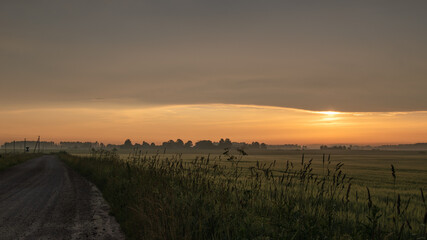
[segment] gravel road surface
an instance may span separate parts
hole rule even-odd
[[[109,208],[98,189],[92,184],[68,167],[55,156],[44,156],[39,158],[33,159],[0,172],[0,239],[125,239],[114,217],[108,216]]]

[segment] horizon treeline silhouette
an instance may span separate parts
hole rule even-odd
[[[190,139],[185,143],[182,139],[178,139],[175,141],[171,140],[164,142],[160,145],[156,145],[155,143],[149,143],[143,140],[142,144],[137,143],[133,144],[129,138],[125,140],[124,144],[120,145],[113,145],[111,144],[107,145],[107,148],[115,147],[126,148],[135,148],[133,147],[142,148],[156,148],[179,149],[189,148],[206,149],[222,149],[235,147],[255,149],[266,149],[268,145],[264,143],[260,143],[256,141],[251,143],[239,142],[233,142],[228,138],[221,138],[218,142],[214,142],[210,140],[201,140],[194,143]]]
[[[40,141],[41,150],[89,149],[96,148],[117,149],[131,149],[135,148],[144,149],[221,149],[230,148],[253,149],[286,150],[297,150],[306,149],[306,146],[295,144],[278,144],[278,145],[262,143],[255,141],[250,143],[242,142],[233,142],[228,138],[221,138],[219,141],[215,142],[211,140],[200,140],[194,143],[193,141],[189,140],[185,142],[181,139],[173,140],[169,140],[159,144],[152,142],[142,141],[142,143],[132,143],[131,139],[126,139],[123,144],[106,144],[97,141],[93,142],[69,141],[62,141],[58,143],[51,141]],[[327,150],[408,150],[427,151],[427,143],[415,143],[413,144],[379,145],[380,146],[362,145],[322,144],[314,149]],[[27,147],[31,150],[33,150],[37,144],[37,141],[26,140],[28,141],[16,141],[6,142],[1,145],[1,149],[11,152],[15,151],[19,151]]]
[[[239,142],[233,142],[228,138],[222,138],[217,142],[209,140],[201,140],[194,143],[190,140],[185,142],[181,139],[173,140],[169,140],[158,145],[153,142],[142,141],[142,143],[132,143],[131,139],[126,139],[123,144],[106,144],[96,141],[97,142],[66,141],[62,141],[58,143],[51,141],[40,141],[41,145],[45,148],[52,149],[78,149],[83,148],[90,149],[88,148],[129,149],[135,148],[148,149],[157,149],[161,148],[174,149],[192,149],[190,148],[199,149],[222,149],[234,147],[252,149],[267,149],[267,144],[255,141],[251,143]],[[2,148],[6,148],[11,150],[24,148],[24,146],[32,148],[38,142],[34,141],[13,141],[11,142],[5,142],[2,146]]]

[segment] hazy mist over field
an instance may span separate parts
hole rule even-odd
[[[149,138],[159,142],[174,137],[185,137],[199,139],[226,136],[239,140],[258,139],[274,143],[297,142],[309,143],[334,142],[354,142],[385,143],[426,141],[427,79],[427,30],[426,1],[379,1],[375,2],[347,1],[300,1],[292,3],[284,1],[54,1],[33,2],[1,1],[0,6],[0,42],[1,120],[0,141],[42,134],[53,139],[98,139],[121,143],[126,137]],[[323,116],[312,111],[339,111],[345,114],[325,121]]]

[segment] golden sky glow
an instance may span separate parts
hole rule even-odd
[[[260,141],[272,144],[290,143],[307,144],[349,143],[360,144],[406,143],[427,142],[427,30],[427,1],[389,1],[385,4],[378,1],[250,1],[244,0],[222,1],[142,1],[125,0],[121,1],[31,1],[0,1],[0,136],[0,141],[36,139],[39,134],[46,140],[101,141],[107,143],[122,143],[127,137],[136,142],[147,141],[159,143],[171,139],[192,140],[230,138],[235,141]]]
[[[40,134],[44,140],[97,141],[108,143],[122,143],[127,137],[136,142],[146,141],[159,143],[171,139],[196,140],[209,139],[216,140],[227,137],[235,141],[260,141],[272,144],[296,143],[301,144],[327,144],[338,143],[367,144],[406,143],[425,142],[427,134],[427,112],[359,113],[352,113],[328,111],[310,111],[286,108],[246,105],[204,104],[200,105],[182,105],[136,108],[98,108],[94,107],[86,108],[50,108],[23,110],[6,110],[0,111],[1,119],[0,141],[7,141],[36,138]]]

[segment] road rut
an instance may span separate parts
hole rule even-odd
[[[92,184],[68,167],[55,156],[45,156],[33,159],[0,172],[0,239],[125,239],[119,226],[113,217],[108,214],[109,208],[98,189]]]

